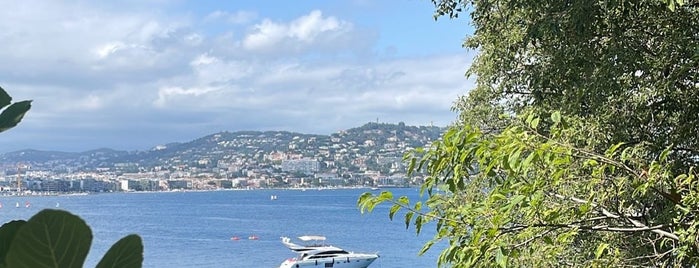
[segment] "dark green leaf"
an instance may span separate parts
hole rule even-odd
[[[14,103],[11,105],[0,114],[0,132],[4,131],[16,126],[22,119],[27,111],[31,108],[31,101],[22,101],[20,102]]]
[[[6,255],[9,250],[11,243],[18,231],[27,221],[21,220],[16,220],[3,224],[0,228],[0,264],[4,263]]]
[[[10,104],[12,99],[5,90],[1,87],[0,88],[0,109]]]
[[[133,234],[125,237],[120,240],[111,247],[95,268],[138,268],[142,267],[143,257],[143,245],[140,236]]]
[[[553,245],[554,243],[552,239],[548,236],[544,236],[543,239],[544,242],[549,245]]]
[[[92,239],[92,234],[90,229],[84,221],[78,217],[65,211],[45,209],[41,211],[28,220],[26,224],[18,231],[7,255],[6,261],[7,267],[24,267],[31,268],[35,267],[76,268],[82,267],[89,250]]]
[[[422,215],[418,215],[415,219],[415,224],[416,232],[419,233],[421,232],[421,229],[423,225],[423,220],[424,220]]]
[[[412,217],[414,213],[410,211],[408,211],[405,215],[405,221],[406,229],[408,229],[410,225],[412,218]]]

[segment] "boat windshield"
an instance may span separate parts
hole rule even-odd
[[[343,255],[349,254],[349,252],[342,250],[333,250],[331,251],[327,251],[319,252],[315,254],[308,257],[308,259],[315,259],[324,258],[335,257]]]

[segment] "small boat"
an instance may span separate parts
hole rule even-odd
[[[19,208],[20,207],[19,202],[16,202],[16,208]]]
[[[28,208],[31,206],[30,202],[28,201],[25,202],[25,207]]]
[[[291,242],[288,237],[282,237],[282,242],[286,247],[299,254],[298,257],[286,259],[278,268],[314,267],[358,268],[366,268],[380,256],[374,253],[360,253],[350,252],[337,247],[325,244],[325,236],[302,236],[298,238],[308,244],[304,245],[299,245]]]
[[[237,236],[233,236],[232,238],[231,236],[231,240],[236,241],[240,240],[241,239]]]
[[[278,196],[277,198],[277,195],[271,195],[270,198],[270,200],[277,200]]]
[[[259,240],[259,237],[255,235],[252,235],[248,237],[248,240]]]

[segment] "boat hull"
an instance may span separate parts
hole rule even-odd
[[[344,268],[366,268],[378,257],[370,257],[368,258],[364,257],[360,258],[356,257],[338,257],[334,258],[321,258],[309,260],[303,260],[289,259],[283,262],[279,268],[323,267]]]

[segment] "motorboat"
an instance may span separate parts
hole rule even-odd
[[[366,268],[375,260],[380,256],[374,253],[360,253],[350,252],[335,246],[329,245],[325,243],[326,238],[323,236],[302,236],[297,238],[306,243],[303,245],[293,243],[289,237],[282,237],[282,243],[288,248],[299,255],[294,258],[289,258],[282,263],[279,268],[321,267],[346,268]]]

